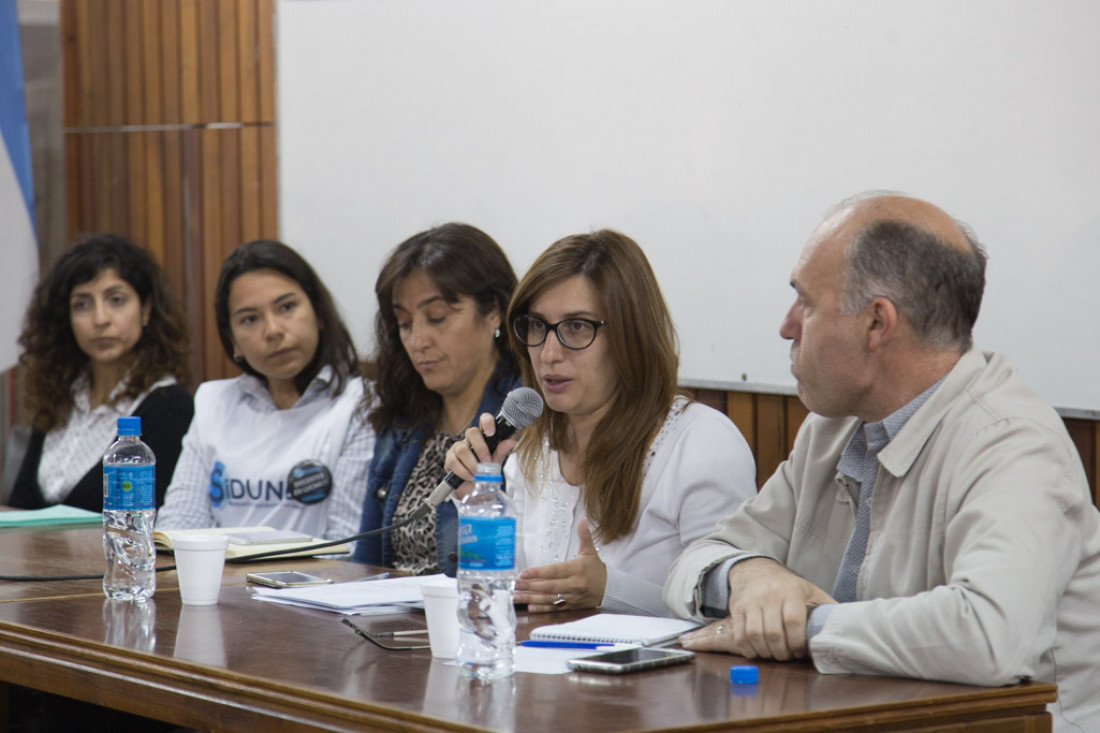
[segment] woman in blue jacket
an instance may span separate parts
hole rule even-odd
[[[443,464],[447,449],[482,412],[497,413],[507,393],[520,384],[519,371],[502,328],[516,277],[502,249],[486,233],[466,224],[450,223],[417,234],[400,244],[385,262],[377,280],[376,351],[370,363],[375,386],[365,405],[377,438],[370,469],[360,531],[368,531],[403,520],[420,506],[445,475]],[[399,529],[358,541],[354,556],[357,561],[423,574],[443,572],[453,577],[457,568],[457,511],[452,503],[446,500],[428,518]]]

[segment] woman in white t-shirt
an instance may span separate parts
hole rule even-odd
[[[630,238],[610,230],[560,239],[541,255],[521,281],[509,307],[512,343],[519,352],[524,381],[540,391],[547,405],[540,418],[520,435],[517,458],[505,464],[505,478],[518,512],[516,602],[527,602],[531,611],[554,611],[601,606],[608,610],[670,616],[660,594],[669,566],[686,546],[714,528],[714,522],[755,493],[755,466],[746,442],[726,415],[678,395],[676,333],[655,277],[641,248]],[[491,458],[482,434],[494,431],[492,415],[482,415],[479,428],[467,430],[467,442],[454,444],[447,456],[447,467],[469,480],[478,461],[501,460],[516,444],[504,440]]]
[[[223,263],[215,293],[215,316],[222,347],[245,373],[235,378],[204,383],[195,394],[195,417],[183,443],[183,451],[157,523],[157,529],[262,526],[293,530],[331,539],[351,536],[358,529],[374,435],[360,415],[363,387],[356,350],[331,296],[311,266],[289,246],[273,240],[259,240],[237,247]]]

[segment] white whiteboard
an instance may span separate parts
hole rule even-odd
[[[435,224],[457,219],[481,227],[503,245],[519,275],[547,245],[563,235],[608,226],[630,234],[647,251],[678,325],[684,383],[730,383],[789,388],[788,347],[776,331],[791,298],[788,277],[802,244],[830,204],[864,189],[894,189],[927,198],[973,226],[990,253],[989,283],[975,339],[983,348],[1005,352],[1049,401],[1062,408],[1100,410],[1100,22],[1100,3],[1090,0],[282,0],[276,5],[281,236],[312,260],[336,296],[363,352],[370,351],[374,280],[384,256],[406,236]]]

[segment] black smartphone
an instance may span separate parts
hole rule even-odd
[[[567,664],[572,670],[579,671],[620,674],[652,668],[690,662],[694,660],[694,653],[683,650],[643,648],[619,650],[581,658],[568,660]]]
[[[247,573],[246,580],[258,584],[276,588],[287,588],[303,586],[326,584],[334,582],[329,578],[324,578],[296,571],[281,571],[279,572],[269,572]]]

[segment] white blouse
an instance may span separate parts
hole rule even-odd
[[[104,403],[94,409],[90,408],[90,379],[84,374],[75,380],[72,390],[74,404],[67,421],[51,430],[44,437],[42,455],[38,467],[38,481],[44,499],[49,505],[63,502],[72,490],[90,470],[100,462],[106,449],[117,438],[117,418],[130,415],[152,391],[176,383],[175,377],[163,377],[143,393],[132,399],[123,399],[112,405],[112,400],[125,388],[126,379],[119,380]]]
[[[632,534],[596,547],[609,572],[602,607],[609,611],[671,615],[660,596],[670,565],[690,543],[713,530],[717,520],[733,512],[744,500],[756,494],[754,457],[743,437],[725,414],[679,397],[674,403],[665,422],[646,454],[638,516]],[[579,546],[576,526],[585,515],[582,487],[571,485],[561,475],[558,453],[545,446],[538,460],[534,485],[524,478],[516,460],[507,461],[504,473],[517,510],[517,569],[562,562],[576,556]]]

